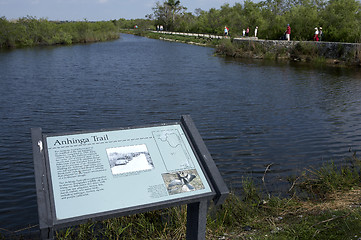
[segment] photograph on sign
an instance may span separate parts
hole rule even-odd
[[[55,216],[57,220],[63,220],[71,218],[104,212],[151,204],[212,193],[212,190],[192,148],[180,124],[174,124],[149,127],[86,133],[51,136],[46,136],[48,158],[51,177]]]
[[[145,144],[112,148],[106,149],[110,165],[111,170],[113,175],[141,171],[145,171],[153,169],[154,165],[149,153]]]
[[[190,170],[186,170],[173,173],[166,173],[162,174],[162,176],[164,180],[164,182],[167,187],[168,193],[171,195],[185,192],[194,191],[202,189],[204,189],[204,186],[198,175],[197,171],[194,169]]]

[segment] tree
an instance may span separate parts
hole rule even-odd
[[[187,32],[196,32],[197,30],[196,18],[195,17],[192,13],[187,13],[183,14],[178,18],[176,23],[175,25],[176,31]]]
[[[172,16],[172,20],[173,24],[175,20],[175,15],[176,11],[178,11],[182,8],[179,8],[180,4],[180,1],[178,0],[177,1],[173,0],[168,0],[168,1],[164,3],[170,8]]]
[[[324,35],[325,39],[329,41],[356,42],[361,42],[361,3],[356,0],[330,0],[324,10],[321,14],[323,23]]]
[[[243,25],[243,29],[244,28],[250,27],[250,31],[254,31],[252,30],[257,26],[261,29],[263,30],[259,32],[259,36],[265,36],[266,28],[266,23],[264,19],[264,17],[261,6],[263,6],[263,3],[255,3],[251,1],[247,0],[244,2],[244,6],[242,14],[246,19]]]
[[[202,12],[200,16],[198,18],[198,32],[203,33],[211,33],[222,34],[224,25],[221,21],[222,15],[221,17],[220,10],[216,10],[215,8],[211,8],[208,12]]]
[[[170,25],[170,20],[171,16],[170,14],[169,7],[164,3],[156,2],[156,6],[154,8],[153,6],[154,17],[156,20],[156,24],[163,25],[167,31]]]
[[[259,28],[258,37],[266,39],[279,39],[284,33],[287,27],[287,23],[291,25],[292,31],[291,35],[293,40],[311,40],[314,32],[315,27],[323,27],[323,40],[328,41],[355,42],[361,42],[361,5],[360,0],[265,0],[257,2],[250,0],[244,0],[242,4],[237,2],[233,7],[226,3],[219,9],[212,8],[207,11],[196,9],[195,14],[181,12],[185,7],[181,6],[179,0],[166,0],[162,3],[157,2],[156,7],[153,8],[154,14],[155,24],[162,24],[168,29],[175,29],[178,31],[189,31],[201,33],[223,34],[224,25],[230,28],[232,35],[237,36],[242,34],[242,29],[250,26],[251,32],[257,25]]]
[[[287,20],[289,18],[289,22],[292,27],[292,40],[312,40],[314,32],[315,32],[314,28],[320,26],[320,19],[318,15],[317,7],[312,1],[308,0],[304,0],[302,4],[296,5],[291,8],[290,11],[285,14]]]
[[[185,11],[186,9],[184,6],[180,5],[180,1],[178,0],[169,0],[163,3],[157,2],[155,7],[153,8],[154,14],[155,19],[158,24],[165,25],[166,29],[174,29],[174,26],[177,15],[178,14],[182,11]]]

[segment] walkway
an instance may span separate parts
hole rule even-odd
[[[151,32],[162,34],[174,35],[189,36],[203,38],[220,39],[226,38],[223,36],[221,36],[209,34],[190,33],[175,32],[165,31],[153,31]]]

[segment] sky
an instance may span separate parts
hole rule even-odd
[[[165,0],[0,0],[0,17],[4,17],[9,20],[16,19],[23,17],[29,16],[37,18],[44,18],[50,20],[60,20],[79,21],[83,20],[94,21],[110,20],[122,18],[128,19],[145,18],[145,15],[153,13],[152,9],[157,1],[162,2]],[[228,2],[232,7],[235,2],[243,3],[243,0],[180,0],[181,4],[187,8],[187,12],[194,12],[195,9],[199,8],[207,11],[211,8],[219,9],[223,5]]]

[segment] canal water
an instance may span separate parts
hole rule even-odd
[[[287,177],[294,175],[308,167],[316,167],[330,161],[338,162],[351,155],[350,151],[359,150],[361,146],[361,70],[356,68],[319,67],[308,64],[237,60],[217,57],[213,55],[215,49],[150,39],[129,35],[121,35],[120,39],[115,41],[82,45],[19,49],[0,52],[0,114],[1,118],[0,141],[0,228],[12,230],[38,224],[30,131],[30,127],[42,127],[45,133],[54,133],[145,125],[157,123],[178,121],[183,114],[190,114],[207,145],[228,186],[236,191],[241,185],[242,177],[253,177],[260,180],[267,166],[272,164],[266,176],[267,187],[276,194],[284,190]]]

